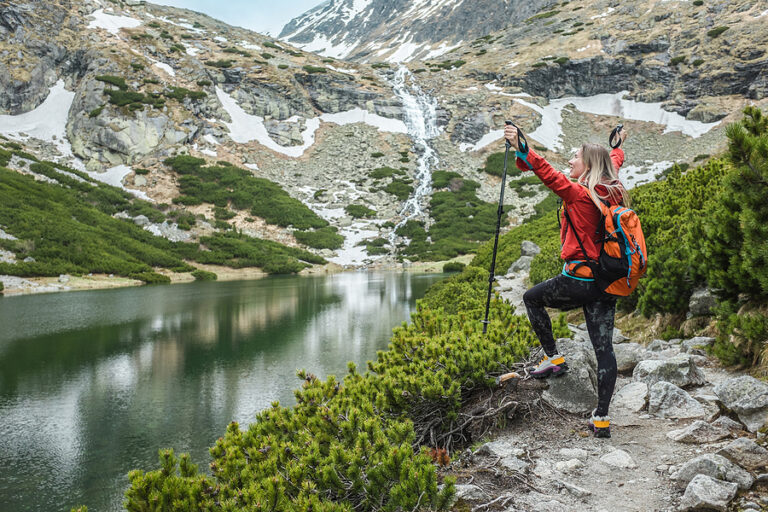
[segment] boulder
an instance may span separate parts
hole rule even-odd
[[[633,373],[633,380],[645,382],[649,385],[662,381],[668,382],[680,387],[685,387],[693,385],[700,385],[706,382],[705,377],[692,360],[690,355],[685,354],[681,354],[665,360],[645,360],[638,363]]]
[[[727,416],[721,416],[711,423],[713,425],[719,427],[728,429],[731,432],[737,432],[743,430],[743,425],[733,420]]]
[[[481,488],[476,485],[470,484],[466,484],[462,485],[458,484],[455,487],[457,499],[472,500],[484,500],[488,499],[488,496]]]
[[[527,256],[532,257],[538,255],[541,251],[539,246],[533,242],[529,241],[523,241],[521,245],[521,256]]]
[[[601,462],[611,467],[623,469],[632,469],[637,467],[637,465],[628,453],[625,451],[618,449],[599,457]]]
[[[689,301],[689,313],[693,316],[700,316],[709,315],[716,306],[717,304],[716,299],[712,291],[706,288],[702,288],[694,291]]]
[[[757,471],[768,467],[768,450],[759,445],[749,438],[738,438],[718,451],[717,454],[722,456],[750,471]]]
[[[668,438],[677,442],[697,444],[709,443],[718,441],[730,435],[730,430],[723,427],[713,425],[701,420],[698,420],[684,428],[670,431],[666,434]]]
[[[512,264],[507,271],[507,274],[515,274],[521,272],[529,272],[533,256],[522,256]]]
[[[687,353],[691,353],[695,350],[711,346],[714,342],[716,338],[708,337],[695,337],[690,339],[684,340],[681,345],[682,350]]]
[[[716,479],[702,474],[697,474],[689,483],[680,504],[680,510],[685,511],[706,510],[725,511],[729,503],[736,495],[738,488],[736,484]]]
[[[750,488],[754,482],[754,478],[746,471],[721,455],[713,454],[705,454],[695,458],[684,464],[674,473],[669,477],[673,480],[687,483],[691,481],[699,474],[708,476],[714,479],[722,480],[737,484],[739,488],[745,490]]]
[[[664,418],[696,418],[705,416],[707,412],[703,405],[690,396],[687,392],[671,383],[662,381],[663,382],[657,382],[650,387],[648,412]]]
[[[649,392],[647,383],[642,382],[631,382],[620,389],[614,396],[612,400],[612,405],[633,412],[638,412],[645,409]]]
[[[573,413],[581,413],[591,411],[597,403],[597,394],[596,359],[591,346],[570,340],[558,340],[559,352],[565,356],[569,368],[569,372],[559,377],[547,379],[549,386],[542,395],[542,399],[554,407]]]
[[[502,466],[515,471],[524,471],[530,464],[519,457],[525,456],[525,451],[518,446],[517,440],[511,439],[501,439],[484,444],[475,452],[475,454],[499,458]]]
[[[768,424],[768,384],[750,376],[742,376],[729,379],[717,385],[714,391],[724,406],[738,415],[739,419],[751,432],[755,432]]]
[[[644,360],[647,352],[643,346],[637,343],[624,343],[613,346],[616,358],[618,372],[623,373],[632,372],[639,361]]]

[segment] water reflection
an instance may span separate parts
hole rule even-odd
[[[192,453],[193,459],[203,467],[207,466],[207,450],[232,420],[245,424],[272,401],[293,404],[293,390],[299,385],[294,371],[303,367],[320,376],[343,375],[350,359],[360,366],[386,346],[392,327],[409,318],[416,299],[440,276],[393,274],[348,273],[308,278],[290,277],[231,283],[204,283],[0,299],[0,502],[2,510],[65,510],[82,503],[94,510],[119,510],[129,469],[156,467],[157,449],[167,447]]]

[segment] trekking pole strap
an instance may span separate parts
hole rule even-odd
[[[609,145],[614,149],[618,148],[622,145],[622,140],[620,136],[620,133],[623,128],[623,124],[619,124],[616,128],[613,129],[610,135],[609,140]],[[614,145],[614,138],[618,138],[618,142]]]

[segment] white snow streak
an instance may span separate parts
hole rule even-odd
[[[236,143],[246,143],[254,140],[272,150],[291,157],[300,157],[310,147],[314,144],[314,134],[320,126],[321,121],[342,125],[361,122],[374,126],[383,131],[401,133],[407,133],[407,129],[402,121],[387,118],[373,114],[358,108],[345,112],[333,114],[324,114],[319,117],[306,120],[306,128],[302,133],[303,144],[299,146],[281,146],[270,137],[266,128],[262,117],[246,113],[231,96],[216,86],[216,93],[223,107],[230,114],[231,122],[224,122],[230,132],[230,138]],[[299,118],[291,118],[295,121]]]
[[[141,21],[129,17],[106,14],[102,8],[89,15],[95,19],[89,23],[88,28],[91,29],[99,28],[107,30],[110,34],[117,35],[121,28],[135,28],[141,25]]]

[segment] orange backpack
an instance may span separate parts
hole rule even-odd
[[[645,273],[647,269],[647,251],[645,239],[638,216],[633,210],[619,205],[607,206],[601,202],[600,207],[603,225],[603,234],[601,250],[597,261],[589,259],[581,241],[566,212],[566,217],[587,260],[587,264],[592,271],[595,281],[599,288],[609,295],[618,296],[628,296],[636,289],[639,280]]]

